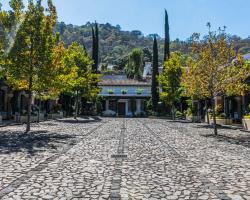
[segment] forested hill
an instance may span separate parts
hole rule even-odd
[[[152,49],[153,42],[152,39],[154,35],[152,34],[145,37],[142,32],[138,30],[132,31],[123,31],[119,25],[113,26],[108,23],[106,24],[99,24],[100,43],[100,47],[101,63],[108,63],[118,65],[122,62],[123,58],[134,48],[147,48]],[[61,38],[64,42],[66,46],[75,41],[85,46],[90,54],[92,46],[92,32],[91,28],[95,24],[87,23],[81,26],[77,26],[70,24],[66,24],[63,22],[59,22],[56,27],[56,31],[61,34]],[[231,36],[231,39],[235,41],[236,49],[243,53],[250,53],[250,37],[246,39],[242,39],[236,36]],[[181,41],[177,39],[171,42],[171,51],[175,51],[177,50],[185,54],[189,52],[190,43],[188,41]],[[159,46],[159,56],[160,62],[163,58],[163,39],[158,36]]]

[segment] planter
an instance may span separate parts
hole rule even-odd
[[[222,118],[216,117],[216,124],[219,125],[231,125],[233,122],[233,120],[229,118]],[[209,116],[209,122],[212,126],[213,122],[213,117],[211,116]],[[208,122],[207,117],[205,118],[205,122]]]
[[[59,119],[63,118],[63,113],[61,112],[59,113],[54,113],[48,114],[48,119]]]
[[[190,116],[186,115],[186,120],[196,123],[199,122],[201,122],[201,116]]]
[[[216,118],[216,123],[219,125],[231,125],[233,123],[232,119],[226,118],[221,119],[223,118]],[[212,121],[211,121],[212,123],[214,122]]]
[[[18,122],[23,123],[27,123],[28,119],[28,116],[26,115],[21,115],[18,121]],[[38,116],[31,116],[30,118],[30,122],[37,122],[38,120]]]
[[[243,118],[242,121],[243,126],[245,130],[250,131],[250,119]]]
[[[44,113],[40,113],[39,116],[39,121],[44,121],[45,120]]]

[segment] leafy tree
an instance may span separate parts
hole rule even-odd
[[[79,105],[80,97],[83,97],[84,99],[91,100],[95,99],[100,90],[97,86],[97,84],[99,81],[99,75],[92,72],[92,67],[93,63],[86,52],[83,47],[78,44],[74,42],[67,48],[64,60],[65,68],[64,75],[62,76],[62,80],[64,87],[64,92],[71,95],[75,97],[75,117],[76,119],[79,112]]]
[[[42,87],[46,82],[46,86],[50,85],[50,81],[54,79],[51,72],[54,70],[52,54],[54,48],[56,44],[56,38],[54,35],[53,29],[56,22],[56,10],[51,0],[48,0],[48,8],[47,15],[45,14],[45,10],[40,1],[33,3],[33,1],[29,1],[28,7],[23,16],[23,20],[20,27],[17,31],[13,46],[10,51],[8,56],[9,62],[8,66],[5,67],[4,71],[7,79],[7,83],[17,90],[25,90],[29,93],[28,104],[28,119],[27,123],[26,132],[30,132],[30,124],[31,108],[33,93],[39,93],[46,88]],[[16,0],[11,2],[21,2]],[[46,77],[46,81],[43,79]],[[47,86],[47,91],[49,91]],[[45,76],[45,74],[49,76]]]
[[[214,32],[209,31],[209,36],[208,34],[207,40],[200,41],[198,34],[194,34],[193,39],[193,49],[194,59],[189,61],[188,66],[183,78],[183,84],[186,88],[185,92],[189,96],[194,98],[200,95],[204,98],[212,99],[212,108],[213,114],[214,132],[217,136],[216,114],[215,109],[215,98],[219,95],[243,95],[248,88],[247,84],[245,83],[245,79],[248,77],[250,68],[249,65],[244,62],[241,56],[236,54],[233,43],[230,42],[223,31],[222,33],[218,34]],[[237,58],[237,62],[232,62],[233,58]],[[208,23],[208,26],[210,30],[210,23]]]
[[[144,49],[143,47],[144,58],[144,62],[152,62],[152,53],[149,48],[145,47]]]
[[[132,49],[134,50],[129,54],[128,58],[129,56],[128,62],[125,68],[125,71],[127,75],[129,78],[140,79],[142,78],[143,70],[143,51],[141,49],[137,48],[136,49]]]
[[[2,5],[0,2],[0,64],[3,65],[6,61],[6,55],[8,54],[11,47],[18,28],[17,26],[20,24],[23,13],[23,10],[24,6],[22,1],[20,0],[12,0],[9,2],[11,10],[7,12],[7,11],[2,10]]]
[[[162,73],[159,77],[160,84],[162,87],[163,92],[161,93],[160,97],[165,104],[171,107],[172,115],[174,119],[175,117],[175,105],[180,102],[181,92],[181,82],[182,68],[183,64],[181,55],[178,53],[172,53],[170,57],[164,64],[164,68]]]
[[[169,22],[167,10],[165,10],[165,33],[164,48],[164,61],[165,61],[170,58],[170,41],[169,26]]]
[[[153,50],[153,60],[152,77],[152,84],[151,88],[152,94],[152,99],[153,111],[155,111],[156,113],[157,109],[159,100],[159,84],[158,79],[159,73],[158,52],[158,46],[156,37],[154,37]]]

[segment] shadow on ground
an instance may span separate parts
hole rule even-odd
[[[74,123],[78,124],[83,123],[93,123],[102,121],[102,119],[98,117],[90,117],[92,118],[86,117],[79,117],[76,119],[72,118],[60,119],[56,120],[57,122],[68,123]]]
[[[9,132],[4,131],[0,132],[0,154],[7,154],[19,152],[24,151],[30,154],[30,155],[34,155],[36,152],[43,151],[50,149],[51,150],[56,150],[60,144],[65,143],[69,143],[67,142],[71,141],[71,143],[74,136],[68,135],[62,135],[55,133],[48,133],[48,131],[33,131],[26,134],[22,132]]]
[[[243,134],[241,135],[236,136],[238,137],[233,137],[224,135],[220,135],[220,134],[219,132],[217,136],[213,134],[201,134],[202,137],[210,138],[214,138],[215,139],[219,142],[227,143],[236,145],[240,145],[246,147],[246,148],[250,148],[250,135]]]
[[[211,129],[211,130],[215,128],[211,125],[207,124],[196,124],[195,126],[196,128]],[[237,130],[237,128],[233,128],[224,126],[217,125],[217,129],[220,130],[226,129],[224,130],[232,129],[230,130],[234,129],[232,130]]]

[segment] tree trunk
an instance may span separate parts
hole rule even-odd
[[[31,121],[30,123],[31,119],[31,111],[32,97],[32,93],[33,92],[29,91],[28,104],[28,114],[27,119],[26,132],[27,134],[30,130],[30,125]]]
[[[78,91],[76,92],[76,96],[75,109],[75,114],[74,119],[77,119],[78,113]]]
[[[175,111],[174,113],[175,108],[173,104],[171,109],[172,111],[172,119],[175,120]]]
[[[215,101],[213,97],[212,104],[213,116],[214,130],[214,134],[217,135],[218,135],[217,128],[216,118],[215,107]]]
[[[208,110],[207,100],[205,100],[205,110],[207,119],[207,123],[210,124],[210,122]]]
[[[40,121],[40,115],[41,103],[41,99],[39,99],[38,112],[38,124]]]

